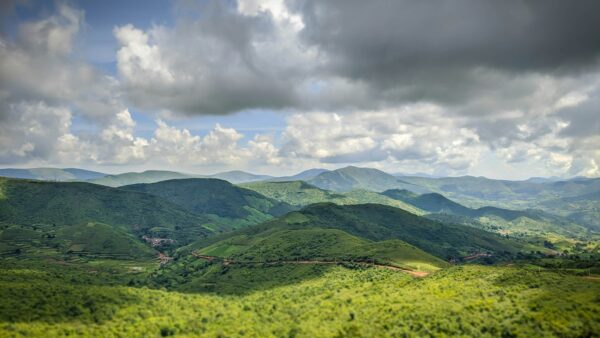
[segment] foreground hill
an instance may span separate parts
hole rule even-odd
[[[600,284],[594,281],[541,270],[515,267],[489,267],[469,265],[449,268],[424,279],[415,279],[397,272],[380,269],[350,270],[336,266],[304,279],[295,272],[300,267],[277,266],[256,268],[216,267],[213,282],[204,284],[220,292],[216,294],[170,292],[165,289],[154,289],[109,285],[87,285],[71,280],[84,278],[84,274],[67,276],[42,270],[0,270],[0,336],[65,336],[114,337],[148,336],[233,337],[239,336],[262,337],[386,337],[419,336],[595,337],[600,330],[600,304],[597,300]],[[270,277],[276,287],[259,288]],[[289,276],[285,283],[273,281],[273,276]]]
[[[376,191],[382,191],[393,188],[410,188],[416,191],[423,191],[422,187],[406,182],[382,171],[370,168],[361,168],[351,166],[339,169],[322,173],[306,181],[320,188],[340,192],[345,192],[357,189],[362,189]]]
[[[98,172],[74,168],[40,168],[18,169],[9,168],[5,169],[0,169],[0,176],[4,177],[13,178],[58,181],[67,181],[86,180],[97,179],[106,176],[107,174]]]
[[[140,184],[124,186],[120,189],[147,193],[160,197],[196,214],[202,214],[215,219],[221,223],[234,228],[256,224],[284,214],[294,209],[290,205],[264,196],[252,190],[241,188],[221,179],[212,179],[195,178],[191,179],[170,180],[149,184]]]
[[[64,183],[9,179],[0,179],[0,223],[33,226],[38,224],[58,228],[65,226],[73,226],[95,222],[107,224],[138,237],[145,236],[162,238],[176,241],[181,244],[189,242],[199,237],[203,237],[211,233],[210,228],[217,230],[219,225],[205,217],[196,215],[174,204],[152,195],[137,192],[121,190],[87,183],[77,182]]]

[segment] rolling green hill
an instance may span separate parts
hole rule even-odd
[[[170,180],[149,184],[140,184],[124,186],[120,189],[147,193],[157,196],[180,206],[187,210],[196,214],[202,214],[215,219],[222,224],[226,224],[233,228],[251,225],[259,223],[293,210],[290,205],[264,196],[252,190],[241,188],[223,180],[195,178],[193,179]]]
[[[409,188],[418,191],[423,191],[422,187],[406,182],[391,175],[379,170],[370,168],[360,168],[352,166],[322,173],[306,181],[320,188],[340,192],[345,192],[357,189],[362,189],[376,191],[382,191],[394,188]]]
[[[204,237],[221,226],[205,217],[196,215],[176,205],[155,196],[137,192],[121,190],[82,182],[50,182],[9,179],[0,179],[0,222],[21,225],[50,225],[58,227],[86,224],[92,222],[108,224],[138,237],[145,236],[172,239],[181,244],[187,243],[199,237]]]
[[[475,225],[482,225],[485,229],[507,234],[516,234],[542,238],[542,240],[563,240],[562,236],[584,239],[589,235],[589,230],[567,219],[552,215],[539,210],[512,210],[488,206],[475,209],[466,207],[449,199],[438,193],[431,193],[418,195],[406,190],[391,189],[384,192],[382,194],[395,199],[401,200],[430,213],[447,214],[465,217],[476,221]],[[444,216],[440,215],[434,218],[441,220]]]
[[[286,202],[297,207],[302,207],[316,203],[329,202],[342,205],[373,203],[387,205],[400,208],[416,214],[423,214],[423,211],[409,204],[402,201],[396,200],[375,192],[366,190],[353,190],[348,192],[342,193],[333,192],[318,188],[303,181],[290,181],[286,182],[255,182],[242,185],[242,186],[274,199]]]
[[[454,225],[444,224],[421,217],[397,208],[375,204],[353,205],[340,206],[330,203],[312,204],[298,212],[292,212],[277,219],[255,226],[218,236],[198,241],[190,245],[186,250],[207,248],[221,240],[225,240],[238,236],[236,240],[251,237],[263,233],[291,229],[295,230],[311,228],[330,229],[336,229],[363,240],[378,242],[395,239],[403,241],[428,253],[443,259],[450,259],[463,257],[471,254],[485,252],[494,252],[500,254],[507,252],[514,253],[521,249],[521,244],[506,240],[497,235],[485,231],[462,225]],[[236,252],[236,247],[222,251],[226,254]]]

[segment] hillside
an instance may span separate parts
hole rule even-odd
[[[236,228],[256,224],[284,214],[294,209],[289,205],[264,196],[252,190],[241,188],[221,179],[212,179],[194,178],[190,179],[170,180],[149,184],[140,184],[124,186],[120,189],[146,193],[154,195],[171,202],[193,213],[205,215],[212,218],[216,216],[216,220],[231,227]]]
[[[74,168],[39,168],[21,169],[8,168],[4,169],[0,169],[0,176],[3,177],[13,178],[30,179],[56,181],[65,181],[86,180],[97,179],[106,176],[106,174],[98,172]]]
[[[211,233],[211,229],[218,230],[219,226],[207,218],[193,214],[176,205],[152,195],[131,191],[127,191],[81,182],[50,182],[10,179],[0,179],[0,222],[21,225],[51,225],[55,227],[78,225],[94,222],[108,224],[138,237],[147,236],[176,240],[179,244],[187,243],[199,237],[203,237]]]
[[[409,204],[402,201],[396,200],[375,192],[366,190],[353,190],[349,192],[340,193],[324,190],[302,181],[274,182],[269,181],[267,182],[255,182],[242,185],[242,186],[260,193],[271,198],[285,202],[298,207],[302,207],[316,203],[329,202],[341,205],[373,203],[387,205],[403,209],[416,214],[423,214],[423,211]]]
[[[142,172],[132,172],[114,175],[110,175],[97,179],[90,180],[87,182],[101,185],[115,187],[134,184],[147,183],[153,183],[166,180],[190,178],[194,176],[177,172],[167,171],[149,170]]]
[[[466,217],[477,221],[483,225],[489,225],[485,229],[508,234],[518,234],[539,237],[548,234],[552,234],[577,238],[584,238],[589,233],[587,229],[567,219],[556,216],[537,210],[512,210],[488,206],[475,209],[466,207],[449,199],[438,193],[431,193],[418,195],[406,190],[391,189],[381,193],[386,196],[403,201],[430,213],[447,214]],[[436,219],[443,219],[443,217],[436,217]],[[545,238],[551,240],[554,238]]]
[[[238,236],[249,237],[267,231],[283,229],[304,229],[309,228],[336,229],[361,239],[378,242],[394,239],[403,241],[428,253],[443,259],[453,259],[481,252],[494,252],[500,254],[506,252],[517,252],[522,245],[504,239],[497,235],[467,226],[444,224],[421,217],[397,208],[375,204],[353,205],[347,205],[341,206],[330,203],[312,204],[299,211],[290,213],[279,218],[256,226],[193,243],[188,249],[199,249],[208,247],[219,241]]]
[[[418,191],[423,191],[422,187],[417,186],[404,181],[382,171],[370,168],[360,168],[351,166],[339,169],[322,173],[306,181],[320,188],[340,192],[345,192],[357,189],[362,189],[376,191],[382,191],[393,188],[411,188]]]

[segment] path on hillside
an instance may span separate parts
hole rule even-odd
[[[363,261],[350,261],[338,260],[334,261],[312,260],[289,260],[268,262],[246,261],[238,261],[216,256],[202,255],[192,251],[192,255],[197,258],[204,259],[210,261],[218,261],[224,264],[222,265],[239,264],[264,264],[268,265],[287,264],[308,264],[331,265],[338,265],[343,263],[354,264],[358,264],[376,267],[405,273],[415,277],[425,277],[429,274],[428,272],[418,271],[397,267],[397,266],[381,264],[377,263],[375,264]]]

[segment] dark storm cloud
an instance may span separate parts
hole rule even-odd
[[[600,52],[600,1],[562,1],[532,0],[482,1],[478,0],[436,1],[362,1],[358,0],[316,1],[307,0],[296,7],[302,13],[306,27],[302,35],[308,42],[319,46],[331,54],[331,65],[335,71],[350,77],[389,84],[402,79],[409,81],[432,72],[444,74],[448,69],[480,66],[508,71],[566,71],[596,62]]]

